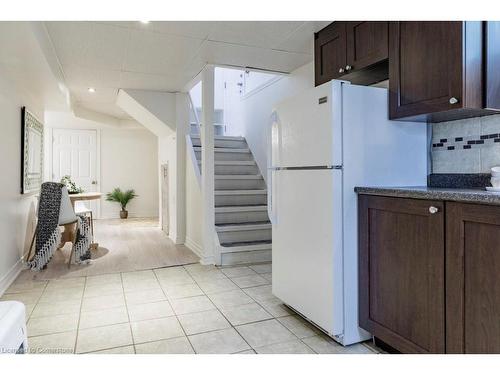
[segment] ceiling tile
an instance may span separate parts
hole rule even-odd
[[[125,72],[121,72],[121,77],[119,87],[126,89],[140,89],[144,90],[167,91],[177,91],[182,84],[182,80],[180,75],[165,75],[149,74],[133,72]]]
[[[119,117],[125,116],[115,105],[116,95],[119,88],[127,88],[166,91],[182,90],[200,71],[206,63],[245,66],[289,72],[311,61],[313,33],[330,22],[277,21],[227,22],[169,21],[144,24],[137,21],[102,21],[98,22],[45,22],[65,74],[66,82],[71,92],[83,106]],[[95,87],[97,91],[94,95],[87,92],[88,87]]]
[[[122,66],[129,39],[130,29],[94,22],[47,22],[46,25],[60,61],[63,65],[69,64],[95,68],[120,70]]]
[[[219,22],[207,21],[170,21],[166,22],[152,22],[146,25],[141,25],[143,29],[150,29],[162,33],[201,39],[206,39],[210,33]]]
[[[299,28],[305,22],[299,21],[233,21],[229,22],[218,22],[216,26],[209,36],[209,40],[253,46],[270,48],[284,41],[291,33]]]
[[[130,30],[120,27],[95,23],[92,23],[89,32],[89,44],[87,48],[84,65],[90,67],[97,68],[118,70],[122,68],[123,62],[130,37]]]
[[[307,54],[286,52],[282,51],[237,45],[218,42],[205,41],[200,52],[200,56],[208,63],[226,65],[244,66],[278,71],[289,72],[311,61],[313,56]]]
[[[128,71],[155,74],[163,74],[170,75],[182,70],[182,67],[188,63],[196,54],[201,44],[201,40],[150,32],[139,30],[131,30],[131,36],[130,47],[129,47],[123,70]]]
[[[45,22],[50,37],[54,45],[58,58],[62,64],[80,64],[84,61],[88,46],[90,25],[88,22]]]
[[[100,88],[114,88],[119,87],[121,72],[118,70],[109,70],[90,68],[83,67],[75,65],[63,65],[63,69],[66,81],[69,86],[89,87]]]
[[[274,46],[277,49],[291,52],[295,52],[313,54],[314,48],[314,33],[320,30],[331,22],[329,21],[312,21],[310,22],[306,22],[298,29],[294,32],[284,41]]]

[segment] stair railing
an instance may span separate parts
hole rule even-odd
[[[188,93],[189,103],[190,101],[190,107],[193,113],[196,124],[197,129],[198,131],[198,133],[201,137],[201,125],[196,108],[192,100],[190,93]]]

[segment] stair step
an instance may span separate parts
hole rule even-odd
[[[226,175],[218,174],[220,175],[215,175],[215,179],[222,180],[226,180],[224,179],[231,180],[258,180],[262,179],[262,175],[258,174],[250,175],[246,175],[244,174],[240,175],[234,174]]]
[[[266,211],[267,211],[267,206],[265,205],[249,205],[245,206],[232,206],[216,207],[215,209],[215,213],[224,213],[245,212]]]
[[[271,223],[267,221],[268,222],[258,222],[240,223],[234,224],[236,223],[220,224],[216,225],[216,232],[223,232],[246,231],[250,231],[266,229],[271,229],[272,227]]]
[[[230,206],[215,207],[215,225],[234,224],[241,224],[251,222],[269,222],[269,218],[266,205],[250,205],[246,206],[238,205],[234,205]],[[236,202],[237,204],[242,202]]]
[[[235,248],[240,248],[236,251],[249,251],[251,247],[252,249],[259,250],[263,248],[266,248],[272,245],[272,240],[262,240],[258,241],[253,241],[237,242],[221,243],[220,245],[225,248],[229,249],[230,247],[231,251],[235,251]],[[268,246],[263,246],[263,245],[267,245]]]
[[[219,140],[226,140],[241,141],[245,141],[245,138],[241,136],[214,136],[214,139]],[[194,139],[201,139],[201,136],[199,135],[191,135],[191,138]]]
[[[227,196],[234,195],[267,195],[267,189],[258,189],[256,190],[215,190],[215,195]]]
[[[246,148],[225,148],[215,147],[214,150],[214,152],[225,153],[250,153],[250,149]],[[201,152],[202,147],[200,146],[193,146],[195,152]]]

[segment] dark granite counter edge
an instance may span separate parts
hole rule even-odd
[[[432,200],[453,201],[457,202],[483,204],[494,205],[500,205],[500,194],[477,189],[477,190],[467,189],[440,189],[421,187],[416,187],[412,189],[411,187],[355,187],[355,192],[359,194],[384,196],[393,197]]]

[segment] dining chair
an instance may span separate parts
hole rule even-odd
[[[77,215],[76,215],[70,200],[68,191],[66,187],[63,187],[61,191],[61,199],[59,212],[58,225],[61,226],[72,225],[77,225],[78,221]],[[72,241],[72,245],[69,259],[68,264],[68,268],[70,268],[72,259],[74,252],[74,247],[76,240],[76,230],[74,230]],[[37,228],[34,232],[26,259],[28,262],[30,259],[33,246],[38,230],[38,224]]]
[[[89,227],[91,228],[91,232],[92,236],[94,235],[93,218],[93,214],[92,209],[90,209],[87,205],[85,201],[82,201],[78,200],[74,202],[75,204],[74,208],[76,215],[81,216],[85,216],[89,221]]]

